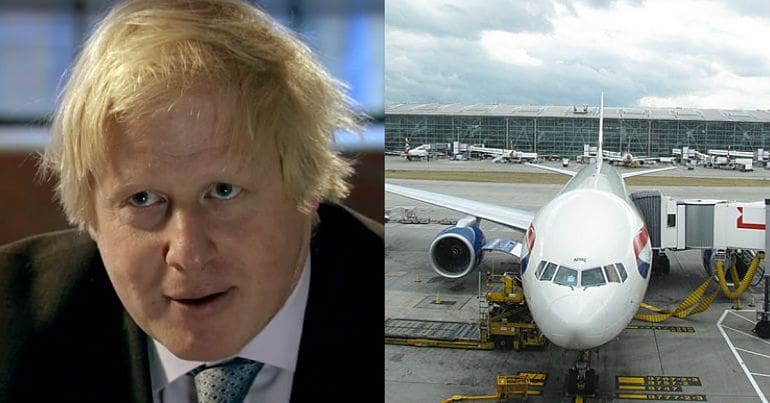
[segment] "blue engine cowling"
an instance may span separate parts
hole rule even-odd
[[[482,248],[485,243],[485,236],[475,223],[467,226],[452,226],[440,232],[431,244],[429,253],[434,270],[441,275],[448,278],[462,278],[479,265],[483,257],[483,252]]]

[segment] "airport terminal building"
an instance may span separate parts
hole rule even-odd
[[[412,148],[422,144],[451,145],[457,143],[509,149],[526,152],[537,152],[539,156],[568,157],[572,159],[583,153],[584,144],[595,146],[598,138],[599,106],[545,106],[490,104],[390,104],[385,106],[385,151],[390,152],[404,151],[404,139],[408,138]],[[652,157],[671,156],[674,148],[688,147],[705,153],[709,149],[729,149],[739,151],[752,151],[770,148],[770,110],[735,110],[629,107],[604,107],[604,149],[611,151],[623,152],[629,151],[635,155]]]

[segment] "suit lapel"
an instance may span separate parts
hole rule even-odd
[[[328,227],[324,222],[325,218],[320,210],[321,221],[315,229],[311,241],[310,255],[311,259],[311,275],[309,293],[305,313],[302,334],[292,389],[291,402],[298,402],[310,401],[317,390],[319,385],[327,382],[326,377],[330,371],[318,363],[324,363],[327,358],[322,353],[332,347],[324,348],[324,327],[330,324],[324,321],[323,313],[328,302],[328,290],[327,283],[329,274],[327,269],[331,264],[329,255],[323,252],[328,249]]]
[[[136,324],[131,318],[125,310],[123,312],[124,318],[123,323],[122,336],[125,341],[125,349],[122,353],[124,362],[128,365],[127,371],[128,377],[126,384],[132,386],[131,390],[126,391],[131,397],[127,400],[138,403],[153,403],[151,375],[150,377],[149,358],[147,348],[147,336]]]

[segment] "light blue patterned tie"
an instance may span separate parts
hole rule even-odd
[[[238,357],[226,362],[212,366],[203,365],[189,372],[193,376],[199,403],[242,403],[256,376],[264,364],[258,362]]]

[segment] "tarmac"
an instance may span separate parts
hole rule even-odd
[[[624,330],[616,339],[593,351],[592,364],[599,376],[597,396],[585,398],[586,402],[626,402],[642,400],[663,400],[729,402],[763,402],[770,396],[770,340],[759,339],[752,332],[756,318],[756,309],[764,302],[760,285],[751,287],[740,300],[740,309],[733,309],[733,303],[720,293],[707,311],[684,319],[672,318],[655,327],[648,323],[632,321],[641,328]],[[409,208],[420,218],[430,218],[430,224],[400,224],[392,221],[385,224],[385,319],[416,319],[455,322],[477,322],[479,317],[480,273],[518,271],[518,261],[499,253],[488,253],[477,271],[462,279],[450,280],[437,275],[430,266],[427,253],[431,240],[446,226],[435,222],[444,219],[454,220],[463,215],[387,193],[384,205],[393,218]],[[574,399],[566,395],[565,376],[578,354],[547,343],[544,349],[527,351],[475,350],[385,345],[385,402],[438,402],[456,395],[495,395],[497,375],[514,375],[520,372],[536,372],[547,374],[545,386],[535,388],[542,395],[528,397],[533,402],[568,402]],[[563,185],[490,183],[389,179],[386,171],[386,182],[514,207],[535,212],[559,191]],[[667,252],[671,265],[670,273],[652,275],[645,302],[663,308],[674,308],[708,277],[702,266],[700,250]],[[770,196],[769,181],[768,187],[714,186],[639,187],[629,186],[628,191],[656,189],[667,195],[683,198],[692,198],[757,201]],[[534,168],[516,164],[494,164],[489,161],[452,161],[406,162],[397,157],[386,157],[385,169],[489,170],[540,171]],[[670,176],[713,176],[739,179],[745,177],[770,179],[770,170],[760,169],[748,173],[700,168],[691,171],[681,168],[663,174]],[[521,239],[522,234],[494,223],[482,222],[481,227],[487,237]],[[642,380],[649,391],[635,391],[628,397],[625,383],[627,379]],[[436,298],[449,303],[430,304]]]

